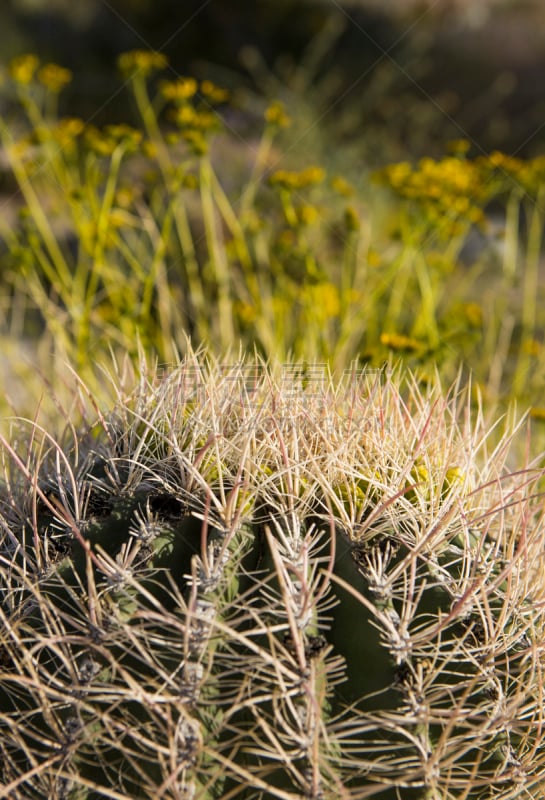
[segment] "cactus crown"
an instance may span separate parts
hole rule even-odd
[[[492,445],[485,421],[457,385],[445,394],[436,382],[423,390],[412,378],[352,372],[335,383],[322,368],[267,367],[256,361],[223,367],[192,354],[168,374],[150,373],[107,415],[65,444],[33,424],[30,436],[3,442],[3,477],[0,496],[0,798],[264,798],[393,798],[495,800],[538,796],[545,777],[543,654],[545,541],[542,499],[537,489],[542,473],[530,465],[511,473],[507,465],[514,427]]]

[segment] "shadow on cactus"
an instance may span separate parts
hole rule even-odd
[[[353,373],[336,382],[322,370],[302,377],[293,366],[275,368],[256,363],[214,364],[192,355],[167,375],[149,370],[115,411],[67,442],[57,440],[34,424],[3,442],[3,477],[1,491],[0,798],[122,798],[207,799],[390,798],[497,800],[539,797],[545,777],[543,658],[545,535],[539,470],[528,464],[513,473],[507,465],[513,425],[493,448],[482,415],[470,413],[466,395],[456,385],[446,394],[437,384],[422,391],[414,381],[384,374]]]

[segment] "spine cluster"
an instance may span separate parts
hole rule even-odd
[[[353,373],[335,381],[324,373],[298,374],[256,364],[216,365],[192,354],[169,374],[145,373],[132,393],[120,396],[117,409],[69,441],[57,440],[34,424],[3,443],[0,495],[0,798],[70,800],[113,798],[311,800],[378,797],[382,800],[505,800],[540,798],[545,779],[544,686],[545,535],[541,471],[529,464],[514,471],[508,465],[513,428],[502,436],[490,430],[456,385],[449,392],[386,374]]]

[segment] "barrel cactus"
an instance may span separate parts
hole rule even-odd
[[[221,365],[191,355],[167,374],[150,371],[110,414],[101,413],[86,430],[55,439],[35,423],[18,429],[3,445],[0,497],[0,798],[61,800],[155,798],[163,800],[379,798],[383,800],[504,800],[542,797],[545,780],[544,616],[545,602],[545,533],[540,469],[510,465],[511,432],[494,438],[459,386],[444,393],[436,381],[423,388],[413,379],[355,371],[333,381],[321,367],[267,367],[258,362]]]

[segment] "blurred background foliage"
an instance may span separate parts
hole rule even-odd
[[[174,72],[214,78],[222,85],[242,86],[278,94],[276,82],[287,91],[311,92],[301,95],[302,102],[314,101],[317,115],[336,143],[348,141],[366,157],[387,161],[410,152],[415,157],[443,152],[444,141],[464,135],[475,141],[480,150],[498,149],[520,155],[533,155],[544,141],[545,85],[540,77],[545,66],[545,3],[537,0],[320,0],[110,0],[5,0],[0,5],[0,32],[3,62],[27,50],[72,69],[75,79],[64,99],[65,111],[105,122],[125,118],[124,100],[112,92],[117,54],[137,47],[164,51]]]
[[[539,0],[81,0],[2,0],[0,7],[0,193],[1,369],[14,398],[13,369],[28,360],[49,375],[53,351],[81,369],[101,349],[137,350],[137,338],[168,363],[186,334],[208,344],[257,344],[266,356],[335,359],[341,368],[353,358],[380,367],[391,352],[411,367],[439,365],[446,381],[466,366],[491,403],[500,398],[517,399],[543,426],[545,369],[544,157],[545,117],[545,2]],[[136,73],[118,68],[121,53],[159,60],[155,67]],[[62,88],[51,86],[60,75],[49,61],[69,69]],[[192,97],[167,97],[178,82]],[[21,373],[25,392],[30,393],[28,371]]]

